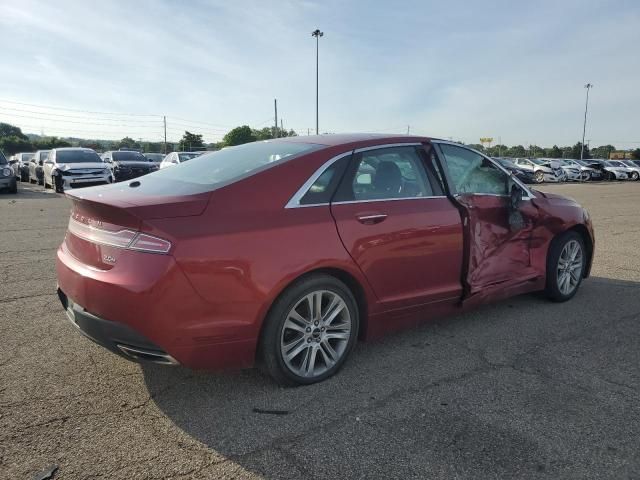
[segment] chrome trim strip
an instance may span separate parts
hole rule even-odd
[[[285,209],[294,208],[309,207],[325,205],[329,203],[314,204],[302,205],[299,202],[309,189],[324,172],[327,169],[337,161],[348,155],[352,155],[353,149],[333,157],[326,162],[314,172],[312,176],[298,189],[285,206]]]
[[[360,203],[388,202],[389,201],[412,200],[418,200],[437,199],[448,198],[445,196],[426,196],[424,197],[407,197],[397,198],[375,199],[356,200],[348,201],[332,202],[332,205],[357,204]]]
[[[171,355],[154,351],[150,351],[117,343],[116,345],[118,349],[131,358],[138,360],[145,360],[153,363],[169,365],[180,365]],[[150,358],[143,358],[145,357],[152,357]]]
[[[520,186],[527,195],[522,198],[524,200],[530,200],[536,197],[529,188],[514,175],[513,175],[503,167],[497,162],[483,153],[467,146],[459,143],[449,141],[441,140],[432,140],[431,143],[438,144],[445,144],[459,147],[464,148],[473,152],[479,155],[488,160],[497,167],[509,176],[514,182]],[[473,194],[476,195],[496,195],[494,194]]]

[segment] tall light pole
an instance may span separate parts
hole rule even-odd
[[[318,56],[319,50],[319,38],[325,34],[318,29],[317,29],[312,32],[312,36],[316,38],[316,135],[320,134],[319,133],[319,128],[318,99],[318,80],[319,74],[318,76],[319,64]]]
[[[589,91],[592,87],[593,89],[593,84],[588,83],[583,87],[587,89],[586,95],[585,112],[584,117],[583,130],[583,134],[581,146],[581,155],[580,159],[583,160],[584,152],[584,146],[586,127],[587,112],[588,108]]]

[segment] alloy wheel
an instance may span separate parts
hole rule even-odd
[[[288,314],[282,329],[280,343],[280,353],[287,368],[295,375],[307,378],[313,378],[323,374],[337,364],[346,352],[352,332],[352,320],[345,300],[337,292],[326,290],[316,290],[306,295],[297,302]]]
[[[540,171],[536,171],[538,172],[535,172],[534,176],[536,183],[542,183],[544,180],[544,172]]]
[[[557,268],[557,282],[558,288],[563,295],[569,295],[575,290],[580,282],[583,266],[583,256],[582,247],[577,240],[570,240],[564,246],[559,258]]]
[[[637,181],[639,179],[640,175],[637,171],[633,171],[631,177],[634,181]]]

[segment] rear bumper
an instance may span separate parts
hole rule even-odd
[[[178,365],[177,361],[159,347],[131,328],[123,324],[107,320],[92,314],[69,298],[59,287],[57,293],[69,320],[83,334],[91,340],[118,355],[133,361],[148,361],[168,365]]]
[[[188,368],[215,370],[251,367],[254,362],[258,333],[249,322],[238,322],[226,317],[216,306],[205,301],[193,288],[171,256],[125,251],[119,253],[117,264],[109,270],[103,270],[82,263],[71,254],[64,241],[57,253],[56,271],[63,307],[67,301],[65,309],[78,328],[91,339],[113,352],[133,360],[146,359],[148,351],[167,355],[176,362]],[[143,352],[123,351],[120,344]]]

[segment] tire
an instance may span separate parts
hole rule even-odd
[[[616,179],[616,177],[614,173],[610,172],[606,172],[605,175],[606,180],[609,181],[615,181]]]
[[[564,302],[569,300],[575,295],[581,284],[586,264],[586,251],[583,238],[577,232],[569,231],[557,237],[552,241],[547,258],[546,281],[545,294],[551,300],[557,302]]]
[[[640,175],[637,171],[633,171],[631,175],[631,179],[634,181],[638,181],[640,177]]]
[[[17,194],[18,189],[17,187],[17,183],[16,183],[9,189],[9,193],[13,194]]]
[[[591,180],[591,176],[589,172],[581,172],[581,181],[586,182]]]
[[[57,176],[53,176],[52,179],[52,187],[56,193],[64,193],[64,188],[60,188],[60,187]]]
[[[303,278],[286,289],[274,303],[266,319],[259,346],[260,366],[279,384],[285,386],[308,385],[325,380],[339,371],[357,341],[359,322],[359,313],[356,300],[347,286],[336,278],[325,274],[314,274]],[[314,307],[319,304],[319,316]],[[327,323],[322,322],[323,317]]]
[[[534,181],[537,183],[543,183],[544,181],[544,172],[543,172],[539,170],[539,171],[534,172]]]

